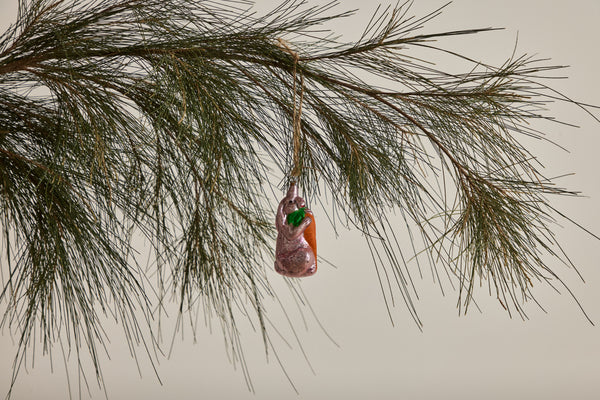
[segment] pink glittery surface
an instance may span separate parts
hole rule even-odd
[[[287,223],[287,215],[302,207],[306,207],[305,199],[299,197],[296,184],[292,183],[286,195],[281,201],[278,208],[276,218],[276,228],[278,232],[276,245],[275,262],[275,270],[281,274],[290,277],[304,277],[312,275],[316,272],[316,256],[313,250],[305,238],[305,231],[313,221],[312,217],[312,212],[308,209],[305,210],[308,215],[303,219],[298,227],[292,225]]]

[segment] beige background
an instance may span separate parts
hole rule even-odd
[[[229,363],[219,328],[200,330],[195,343],[188,328],[176,339],[170,359],[161,358],[159,372],[164,385],[160,385],[140,350],[141,377],[125,346],[121,332],[116,327],[103,370],[110,399],[339,399],[567,399],[598,399],[600,395],[600,330],[589,325],[568,294],[558,295],[548,288],[539,286],[534,290],[548,311],[547,315],[531,304],[528,308],[530,320],[511,319],[482,290],[479,301],[483,314],[474,309],[467,317],[456,315],[456,293],[450,291],[444,298],[427,273],[417,284],[421,299],[416,306],[424,323],[424,333],[419,332],[401,303],[392,310],[395,327],[389,321],[367,247],[357,232],[341,232],[338,238],[323,218],[319,226],[319,252],[339,266],[338,270],[322,264],[319,273],[301,284],[320,320],[339,346],[333,344],[308,312],[305,326],[279,275],[270,274],[274,286],[281,289],[283,307],[288,310],[315,373],[311,372],[284,317],[274,302],[270,316],[292,348],[273,335],[278,352],[300,394],[295,394],[272,354],[266,363],[260,336],[242,323],[241,327],[249,369],[257,395],[248,392],[239,365],[236,371]],[[534,0],[457,0],[425,30],[433,31],[492,26],[508,29],[447,42],[449,47],[497,65],[510,55],[519,31],[518,51],[552,58],[552,63],[572,66],[566,72],[570,79],[552,82],[555,87],[584,102],[599,104],[598,51],[600,4],[597,0],[552,1]],[[600,125],[574,106],[554,105],[551,112],[564,120],[581,125],[579,130],[556,125],[546,127],[550,138],[569,148],[570,154],[538,142],[533,150],[548,167],[548,177],[575,171],[576,175],[562,179],[561,184],[582,191],[587,197],[576,199],[555,199],[555,205],[596,232],[600,232],[598,158]],[[598,266],[599,243],[567,223],[555,232],[587,281],[584,285],[572,270],[553,264],[581,301],[595,323],[600,326],[600,270]],[[14,399],[60,399],[68,397],[62,358],[58,347],[53,356],[53,372],[48,357],[36,356],[34,368],[20,376]],[[364,1],[342,1],[339,9],[362,8],[356,16],[330,25],[349,40],[361,31],[375,7]],[[15,346],[6,329],[0,337],[0,392],[5,393],[9,380]],[[16,0],[0,0],[0,25],[3,29],[15,14]],[[416,1],[412,11],[418,16],[441,5],[442,1]],[[88,376],[94,398],[102,398],[92,375]],[[76,372],[69,376],[74,397],[78,396]],[[165,348],[168,352],[172,327],[165,326]],[[259,1],[259,9],[268,9],[278,1]]]

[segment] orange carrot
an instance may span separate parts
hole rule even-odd
[[[316,227],[314,215],[310,211],[306,211],[306,216],[310,218],[311,222],[309,226],[305,229],[304,234],[304,238],[307,242],[313,251],[315,258],[315,268],[316,266],[317,253],[316,236]]]

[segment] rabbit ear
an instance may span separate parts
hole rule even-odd
[[[287,198],[294,198],[298,196],[298,190],[295,182],[291,182],[290,186],[287,193]]]

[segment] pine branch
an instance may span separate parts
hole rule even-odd
[[[250,307],[268,346],[263,297],[273,295],[268,279],[274,244],[273,197],[293,169],[292,148],[293,89],[303,98],[300,154],[304,165],[298,180],[310,199],[323,190],[331,198],[332,221],[363,231],[388,305],[399,292],[416,323],[421,325],[413,300],[416,296],[405,251],[420,253],[415,240],[409,250],[401,247],[387,215],[396,210],[403,216],[412,238],[421,237],[433,268],[444,268],[459,285],[459,307],[466,312],[475,294],[475,281],[484,278],[506,311],[525,315],[524,302],[533,298],[532,284],[561,282],[545,255],[569,263],[553,234],[555,219],[564,217],[552,207],[548,195],[576,195],[543,176],[533,155],[519,143],[523,136],[543,137],[529,122],[549,118],[542,108],[556,99],[591,109],[551,90],[542,75],[560,68],[525,56],[511,58],[500,68],[480,63],[435,46],[447,36],[481,34],[492,28],[435,33],[419,33],[442,9],[420,18],[409,17],[409,2],[377,12],[357,43],[338,43],[320,29],[322,24],[351,13],[331,14],[334,3],[308,8],[300,1],[287,1],[265,17],[254,16],[246,2],[135,0],[22,0],[17,21],[0,37],[0,210],[7,275],[0,297],[7,305],[1,324],[20,333],[19,352],[15,361],[15,378],[38,328],[48,350],[62,332],[69,348],[88,347],[98,380],[102,381],[98,352],[106,338],[99,323],[109,313],[123,326],[129,341],[158,345],[138,320],[140,311],[150,325],[154,306],[173,294],[182,314],[203,304],[205,313],[218,316],[234,353],[243,360],[235,320],[237,309]],[[451,54],[472,65],[468,73],[450,74],[410,55],[413,48]],[[158,299],[151,298],[143,283],[149,278],[139,267],[133,239],[137,234],[152,244]],[[299,55],[297,62],[277,41],[283,38]],[[294,84],[295,73],[304,77],[304,87]],[[375,77],[390,84],[383,88],[374,84]]]

